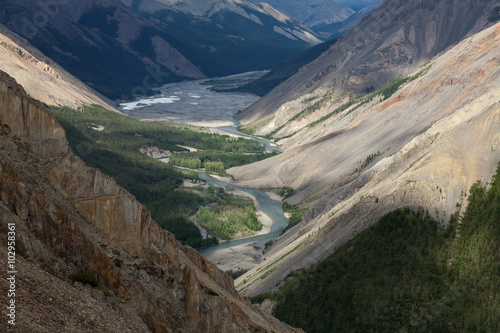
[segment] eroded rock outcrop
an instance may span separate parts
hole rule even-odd
[[[6,250],[6,236],[8,223],[15,223],[17,238],[19,304],[17,326],[28,332],[83,331],[118,332],[251,332],[255,331],[294,332],[290,328],[237,294],[231,278],[192,249],[176,241],[173,235],[163,230],[152,220],[149,212],[133,196],[97,170],[88,167],[69,150],[64,131],[55,118],[44,106],[28,97],[22,87],[2,71],[0,78],[0,244]],[[84,272],[96,277],[100,284],[109,289],[114,296],[104,297],[100,291],[80,285],[72,286],[67,276],[77,272]],[[65,309],[58,312],[51,304],[45,311],[44,301]],[[54,289],[43,289],[49,280],[53,281]],[[2,292],[0,302],[5,305],[7,294]],[[30,302],[23,303],[22,297],[30,297]],[[2,290],[8,283],[2,278]],[[88,310],[89,304],[94,304],[92,311]],[[67,297],[61,296],[61,289]]]

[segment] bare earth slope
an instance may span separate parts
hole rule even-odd
[[[100,96],[78,79],[73,76],[53,61],[45,56],[27,42],[0,24],[0,69],[12,76],[24,87],[29,95],[42,102],[51,105],[63,105],[76,109],[83,104],[97,104],[114,111],[117,111],[110,106],[105,98]]]
[[[241,123],[247,127],[254,129],[256,134],[266,135],[284,125],[283,130],[273,135],[277,137],[289,135],[299,127],[296,121],[288,122],[294,116],[317,101],[311,98],[331,94],[333,100],[339,103],[343,100],[377,88],[398,77],[407,75],[447,48],[457,43],[463,38],[480,31],[490,23],[487,18],[495,7],[500,4],[500,0],[461,0],[445,1],[429,0],[413,1],[389,0],[368,16],[355,28],[339,40],[318,58],[304,67],[295,75],[274,89],[260,100],[238,116]],[[322,116],[320,112],[316,112],[303,122],[309,123]]]
[[[6,268],[5,255],[9,222],[15,224],[16,234],[16,332],[252,332],[256,331],[293,332],[294,330],[254,306],[235,291],[232,279],[193,249],[178,243],[172,234],[161,229],[148,212],[132,195],[116,184],[114,180],[87,166],[69,150],[64,131],[55,118],[42,104],[28,97],[23,88],[5,73],[0,72],[0,246],[3,252],[1,264]],[[105,296],[97,289],[79,284],[72,285],[68,277],[79,271],[95,276],[101,285],[109,289],[113,296]],[[8,303],[6,272],[2,269],[0,301],[3,305]],[[2,315],[0,327],[9,328],[6,315]]]
[[[290,271],[306,267],[331,253],[340,245],[379,219],[382,215],[399,207],[422,207],[439,220],[446,222],[473,183],[479,179],[490,179],[500,159],[500,23],[465,40],[449,51],[431,62],[427,73],[415,80],[404,85],[390,98],[381,102],[379,98],[354,110],[348,109],[311,128],[307,128],[290,138],[284,153],[270,159],[248,166],[228,170],[244,186],[265,187],[291,186],[296,189],[296,195],[288,200],[292,204],[312,205],[301,223],[276,242],[263,263],[236,281],[237,288],[246,294],[253,295],[272,290]]]

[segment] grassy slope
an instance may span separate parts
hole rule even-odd
[[[233,153],[252,152],[264,149],[257,142],[243,139],[235,140],[225,136],[204,133],[160,123],[141,121],[112,112],[96,106],[85,106],[85,113],[64,108],[52,107],[54,113],[65,129],[73,152],[83,159],[89,166],[96,167],[106,174],[115,178],[118,183],[136,196],[138,200],[147,206],[155,220],[164,228],[174,233],[178,239],[194,247],[201,247],[214,243],[215,239],[202,240],[199,230],[186,218],[201,206],[214,200],[213,196],[199,192],[179,189],[184,179],[198,179],[196,172],[183,173],[168,165],[140,153],[139,148],[153,146],[172,151],[186,151],[176,144],[207,150],[218,151],[223,150],[229,158]],[[99,126],[105,127],[101,132],[94,129]]]
[[[500,166],[489,190],[478,182],[470,190],[468,207],[460,223],[456,215],[452,217],[449,227],[441,228],[423,210],[415,213],[407,209],[401,209],[388,214],[377,223],[344,245],[334,254],[309,269],[294,273],[285,285],[277,292],[256,297],[256,301],[269,297],[279,301],[275,316],[289,324],[301,327],[309,332],[497,332],[500,328],[500,180]]]
[[[358,108],[372,101],[377,96],[383,96],[382,101],[389,99],[401,86],[418,78],[426,73],[431,67],[427,67],[414,75],[406,77],[398,78],[384,85],[375,91],[368,93],[362,97],[356,99],[352,99],[321,118],[307,125],[307,127],[313,127],[327,120],[336,114],[349,110],[348,114],[354,111]],[[284,137],[274,138],[272,137],[286,126],[295,121],[303,118],[319,110],[331,102],[333,91],[327,93],[320,99],[313,104],[307,107],[288,120],[288,121],[265,136],[267,139],[276,139],[278,140],[291,137],[301,130],[297,131]]]

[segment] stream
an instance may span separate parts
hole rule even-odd
[[[201,254],[210,259],[215,252],[244,244],[251,245],[257,248],[264,248],[265,243],[274,238],[280,235],[281,231],[288,225],[288,219],[284,216],[281,201],[270,198],[268,194],[260,190],[256,189],[242,187],[222,181],[203,172],[204,173],[199,173],[200,179],[207,181],[207,183],[219,186],[234,188],[248,193],[256,198],[258,207],[256,207],[259,212],[268,216],[273,221],[270,232],[263,235],[253,236],[236,240],[232,240],[227,242],[221,242],[220,244],[200,251]]]
[[[237,112],[246,108],[257,101],[259,97],[249,93],[214,92],[209,89],[214,85],[223,86],[227,84],[244,83],[262,76],[266,72],[250,72],[212,80],[198,80],[167,84],[158,89],[158,94],[149,98],[127,103],[120,104],[121,111],[132,117],[140,119],[148,119],[172,123],[199,126],[213,129],[220,133],[239,136],[258,141],[263,144],[267,152],[279,151],[279,147],[274,143],[264,139],[254,137],[238,132],[236,128],[239,124],[233,117]],[[288,220],[284,215],[281,201],[273,198],[263,191],[256,189],[242,187],[220,180],[201,171],[199,178],[213,185],[233,188],[247,193],[256,198],[257,204],[256,209],[259,214],[266,215],[272,222],[269,233],[230,241],[222,242],[218,245],[199,251],[223,270],[233,269],[234,270],[251,268],[261,260],[261,254],[265,243],[280,235],[281,231],[288,225]]]

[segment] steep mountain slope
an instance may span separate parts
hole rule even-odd
[[[500,325],[500,317],[497,310],[500,306],[500,252],[496,250],[500,245],[500,165],[494,179],[476,183],[469,191],[467,208],[459,219],[456,214],[445,229],[421,210],[398,209],[384,216],[375,224],[346,243],[331,256],[310,268],[297,273],[277,293],[263,295],[258,298],[271,297],[277,301],[275,315],[288,323],[302,328],[308,332],[326,333],[335,332],[396,332],[400,331],[451,332],[497,332]],[[316,294],[310,290],[322,290]]]
[[[159,27],[168,32],[178,39],[189,45],[190,49],[185,52],[192,59],[197,59],[204,73],[210,76],[218,76],[253,70],[270,68],[301,50],[320,42],[318,36],[310,30],[267,4],[254,3],[243,0],[233,0],[187,1],[161,0],[127,1],[123,0],[126,4],[138,12],[156,22]]]
[[[360,23],[362,19],[371,13],[383,4],[387,0],[375,0],[367,6],[361,9],[353,15],[347,19],[340,22],[323,25],[319,25],[314,27],[314,31],[315,31],[326,38],[334,38],[339,37],[345,34]]]
[[[150,214],[133,196],[97,170],[88,167],[69,150],[64,130],[49,111],[40,103],[28,97],[23,88],[2,71],[0,77],[0,245],[7,250],[7,232],[15,232],[15,260],[10,259],[16,280],[17,292],[15,301],[17,306],[16,331],[31,332],[80,332],[84,330],[104,332],[251,332],[260,331],[291,332],[295,331],[252,305],[236,293],[232,279],[192,249],[176,241],[173,235],[161,229],[151,218]],[[6,305],[13,298],[5,292],[0,294],[0,301]],[[2,277],[2,291],[12,286]],[[2,328],[8,327],[6,316],[2,316]],[[6,256],[2,256],[1,263],[7,268]],[[95,287],[77,282],[73,285],[68,277]]]
[[[335,0],[337,3],[342,4],[349,7],[358,12],[365,8],[369,7],[370,6],[375,2],[378,0]],[[315,0],[310,0],[313,1]]]
[[[376,221],[386,213],[400,207],[421,207],[439,221],[446,222],[476,180],[491,178],[500,158],[500,23],[465,40],[427,65],[409,79],[396,81],[382,90],[339,108],[337,102],[326,105],[329,115],[294,135],[285,144],[286,150],[280,155],[244,168],[237,168],[228,170],[240,184],[263,188],[287,186],[294,188],[296,195],[286,200],[291,204],[299,204],[312,207],[304,216],[302,223],[293,228],[276,241],[263,263],[236,281],[237,288],[247,294],[254,295],[273,289],[291,271],[306,267],[331,253],[343,243]]]
[[[111,99],[126,99],[141,94],[151,93],[152,88],[170,82],[233,74],[251,70],[267,69],[288,58],[292,55],[320,41],[314,32],[287,17],[270,6],[237,0],[175,3],[168,1],[147,0],[143,1],[95,0],[37,3],[30,0],[5,0],[0,13],[0,22],[12,31],[25,38],[38,49],[80,79]]]
[[[11,76],[16,77],[18,81],[26,90],[30,96],[46,104],[67,106],[76,109],[80,108],[82,104],[97,104],[114,111],[105,98],[101,96],[97,96],[96,92],[91,89],[66,71],[52,60],[46,57],[24,40],[1,25],[0,26],[0,68]]]
[[[320,41],[306,27],[302,26],[289,17],[267,3],[256,3],[244,0],[195,0],[191,1],[177,0],[150,0],[137,2],[133,0],[121,0],[129,6],[136,9],[140,12],[151,14],[167,10],[169,15],[166,21],[169,25],[176,22],[176,11],[189,15],[192,24],[201,18],[205,18],[206,23],[211,21],[212,24],[218,24],[217,29],[232,33],[230,22],[225,22],[224,16],[231,14],[235,14],[255,23],[262,26],[272,27],[267,33],[276,33],[278,27],[290,33],[289,39],[293,39],[300,40],[307,43],[317,43]],[[241,30],[245,37],[252,38],[250,32]],[[183,35],[182,38],[189,39],[189,36]],[[265,36],[260,36],[260,38],[265,38]],[[204,31],[198,31],[199,34]]]
[[[38,3],[28,0],[6,0],[0,15],[0,22],[16,33],[25,38],[47,56],[51,58],[71,73],[109,98],[115,99],[125,95],[130,95],[133,88],[135,93],[147,93],[153,86],[186,78],[202,78],[206,76],[176,48],[183,45],[170,35],[154,26],[154,24],[128,8],[120,0],[104,0],[66,1],[62,3],[42,2]]]
[[[448,47],[457,43],[464,37],[479,31],[492,23],[487,19],[494,8],[499,5],[500,1],[473,0],[447,1],[427,0],[415,1],[389,0],[370,15],[317,59],[304,67],[294,76],[276,88],[238,116],[239,120],[248,127],[256,130],[256,134],[266,135],[285,125],[284,130],[273,136],[277,137],[292,134],[299,125],[288,121],[309,106],[308,102],[315,98],[327,97],[340,102],[348,97],[355,97],[378,88],[383,84],[411,72]],[[322,116],[320,112],[315,114],[307,121],[314,121]]]
[[[314,46],[298,54],[290,59],[279,64],[270,71],[261,77],[242,86],[231,90],[243,92],[250,92],[259,96],[263,96],[280,84],[297,73],[301,67],[316,59],[322,53],[328,50],[329,47],[336,42],[336,38]]]
[[[296,20],[311,28],[319,24],[324,25],[344,21],[355,13],[355,11],[348,7],[340,4],[336,1],[330,0],[310,0],[306,1],[302,0],[272,0],[260,1],[254,0],[254,2],[265,2]]]

